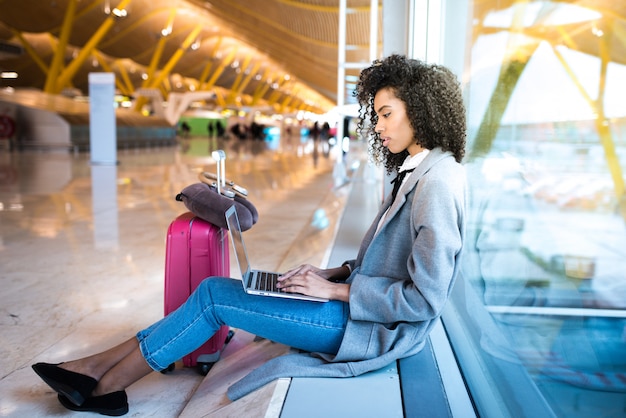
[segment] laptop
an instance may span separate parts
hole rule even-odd
[[[256,295],[278,297],[293,299],[323,302],[327,302],[328,299],[316,297],[295,293],[289,293],[281,290],[276,287],[277,280],[281,273],[279,273],[252,269],[247,254],[246,248],[244,243],[241,229],[235,206],[233,204],[225,213],[230,239],[232,243],[235,257],[239,267],[242,277],[242,281],[244,289],[247,293]]]

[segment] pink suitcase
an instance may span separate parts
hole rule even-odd
[[[172,221],[168,229],[166,244],[164,310],[165,316],[173,311],[186,301],[189,296],[202,280],[211,276],[218,276],[229,277],[229,265],[228,236],[227,231],[195,216],[190,211],[180,215]],[[232,338],[232,333],[227,326],[223,326],[212,338],[195,351],[183,358],[183,364],[188,367],[197,366],[202,374],[207,374],[213,364],[217,361],[224,346]],[[169,369],[173,368],[172,364]]]

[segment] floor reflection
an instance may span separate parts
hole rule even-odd
[[[117,248],[119,235],[118,216],[118,208],[117,189],[118,185],[117,174],[117,167],[114,165],[93,165],[91,168],[92,192],[92,205],[94,237],[95,248]]]
[[[311,155],[281,146],[270,148],[259,142],[214,141],[206,138],[190,138],[176,147],[118,150],[118,166],[91,165],[87,154],[32,152],[0,154],[0,302],[0,370],[0,416],[70,416],[31,371],[29,365],[37,361],[61,361],[91,353],[127,338],[163,315],[163,274],[166,232],[170,221],[187,209],[174,198],[185,186],[197,182],[200,171],[216,171],[210,152],[216,149],[225,149],[227,176],[249,189],[249,198],[259,211],[259,220],[253,228],[245,232],[251,258],[263,269],[284,269],[303,262],[322,264],[346,200],[345,189],[335,187],[333,176],[336,160],[332,152],[315,166]],[[157,374],[131,387],[132,411],[137,414],[176,417],[201,378],[195,371],[180,370],[164,380]],[[164,398],[162,393],[178,394]]]

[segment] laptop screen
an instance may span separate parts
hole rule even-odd
[[[243,278],[249,269],[249,264],[245,247],[242,236],[242,233],[235,206],[233,205],[227,210],[225,214],[231,240],[232,241],[236,259]]]

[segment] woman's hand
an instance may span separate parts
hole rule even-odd
[[[282,290],[289,293],[298,293],[306,295],[347,302],[349,301],[349,284],[335,283],[328,280],[329,278],[337,276],[338,270],[344,268],[332,269],[322,269],[306,264],[285,273],[279,278],[278,287]]]

